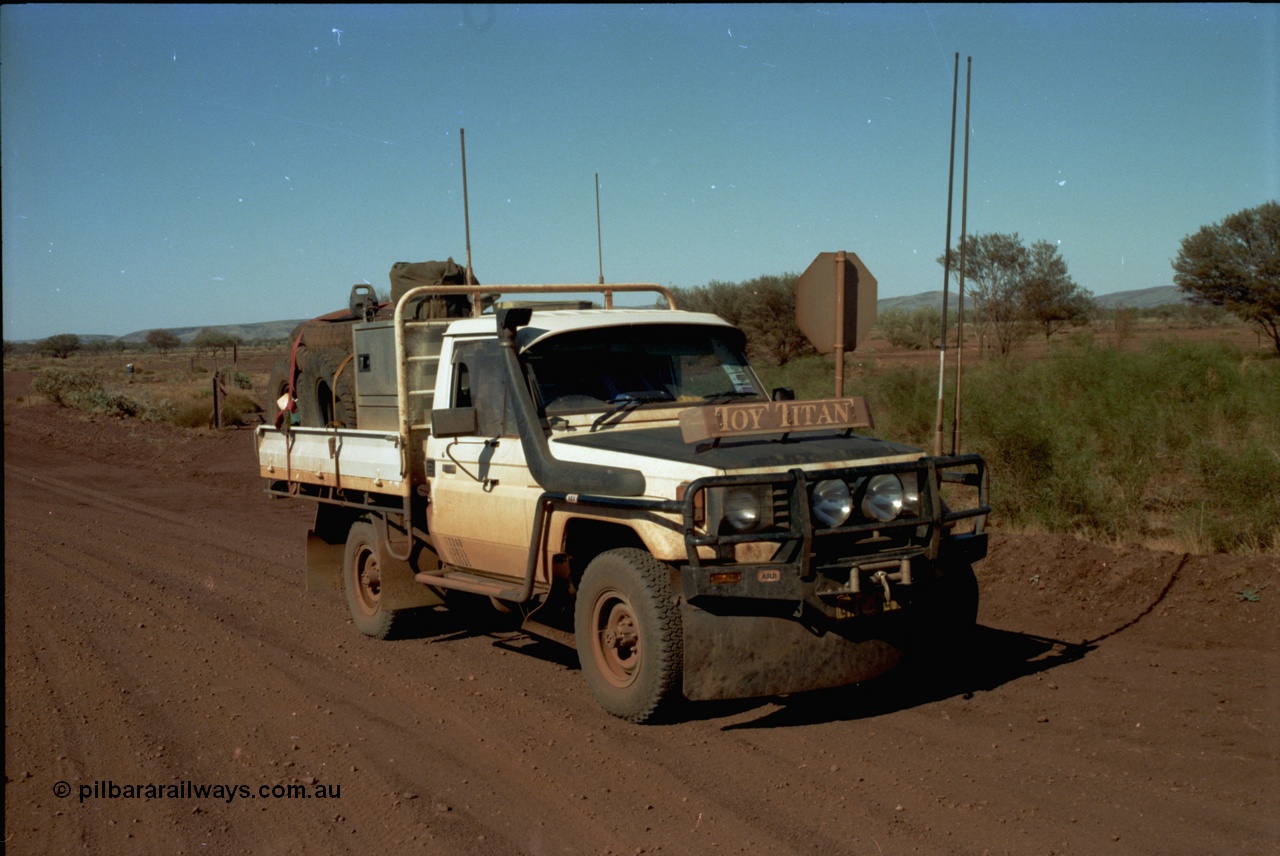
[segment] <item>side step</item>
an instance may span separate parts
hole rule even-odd
[[[519,602],[521,595],[520,587],[510,588],[511,582],[460,570],[445,570],[434,574],[423,572],[415,573],[415,580],[423,584],[472,593],[508,601]]]
[[[525,619],[521,626],[521,630],[531,635],[562,644],[571,649],[576,649],[576,638],[574,634],[540,622],[530,617]]]

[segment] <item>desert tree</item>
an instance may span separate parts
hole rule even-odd
[[[1043,333],[1047,342],[1053,334],[1070,325],[1080,325],[1087,322],[1095,307],[1091,292],[1076,284],[1068,274],[1066,261],[1059,255],[1057,245],[1041,240],[1032,245],[1029,251],[1022,298],[1024,311],[1029,321]]]
[[[238,342],[236,338],[226,333],[205,327],[201,329],[196,335],[193,341],[197,351],[208,351],[211,356],[220,352],[225,353],[232,349]]]
[[[181,341],[177,335],[167,330],[161,329],[153,329],[147,333],[145,339],[146,343],[162,354],[166,354],[180,345]]]
[[[51,336],[41,341],[38,347],[40,353],[60,359],[65,359],[81,348],[82,344],[79,336],[71,333],[65,333]]]
[[[1073,282],[1055,244],[1040,240],[1028,248],[1016,233],[992,233],[967,236],[963,242],[966,296],[972,300],[974,313],[981,328],[994,330],[996,348],[1001,355],[1007,354],[1034,330],[1039,329],[1047,338],[1068,324],[1084,323],[1094,306],[1091,293]],[[960,253],[952,249],[950,268],[951,276],[958,282],[960,277]],[[938,262],[944,265],[946,257],[939,257]]]
[[[748,349],[753,359],[782,365],[800,356],[815,352],[795,323],[795,286],[798,275],[793,272],[775,275],[763,275],[740,283],[713,281],[702,287],[676,287],[672,290],[681,309],[715,314],[742,330],[747,337]]]
[[[1018,234],[989,233],[966,236],[963,243],[966,293],[984,334],[988,328],[994,331],[998,352],[1004,355],[1025,338],[1029,329],[1023,309],[1023,286],[1029,267],[1030,255]],[[953,248],[949,273],[960,283],[960,250]],[[941,264],[947,263],[944,255],[937,260]]]
[[[795,322],[795,296],[798,274],[787,273],[779,275],[764,275],[742,283],[743,311],[742,325],[748,336],[753,357],[763,359],[780,366],[800,356],[815,353],[814,349]]]
[[[681,309],[714,314],[736,326],[741,326],[744,312],[743,290],[741,284],[727,281],[713,280],[704,286],[696,287],[674,287],[672,291]]]
[[[1174,282],[1198,304],[1223,307],[1245,320],[1258,324],[1280,352],[1280,204],[1273,200],[1256,207],[1240,211],[1183,238],[1176,258],[1172,263],[1175,272]]]

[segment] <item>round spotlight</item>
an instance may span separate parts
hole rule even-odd
[[[762,526],[763,514],[759,494],[755,491],[742,488],[728,490],[724,499],[723,512],[724,518],[732,528],[740,532],[750,532]]]
[[[810,503],[811,512],[816,521],[827,527],[836,527],[842,525],[849,517],[853,508],[852,496],[847,483],[839,479],[829,479],[817,483],[812,489]]]
[[[867,483],[861,506],[862,513],[867,517],[880,522],[888,522],[897,517],[903,508],[904,493],[902,484],[896,475],[882,474],[871,478]]]

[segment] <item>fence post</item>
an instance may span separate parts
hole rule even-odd
[[[221,379],[221,368],[214,372],[212,379],[213,409],[213,413],[211,420],[212,427],[216,430],[223,428],[222,419],[222,405],[226,392]]]

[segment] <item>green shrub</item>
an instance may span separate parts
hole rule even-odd
[[[875,433],[884,437],[931,448],[936,427],[937,391],[937,369],[929,366],[898,365],[859,373],[850,385],[849,393],[867,397],[875,425]]]
[[[56,405],[119,416],[137,417],[144,414],[146,409],[143,404],[120,393],[105,388],[102,373],[91,370],[70,370],[58,368],[49,368],[42,371],[33,381],[32,388]]]
[[[218,371],[223,379],[223,383],[227,383],[236,386],[236,389],[253,389],[253,379],[235,366],[223,366]]]
[[[175,426],[187,428],[197,428],[208,427],[211,421],[213,410],[211,400],[207,398],[202,399],[199,398],[173,404],[167,418]]]
[[[1280,490],[1280,453],[1275,445],[1253,439],[1243,440],[1233,449],[1209,443],[1202,444],[1192,451],[1191,463],[1198,477],[1199,494],[1184,505],[1181,512],[1181,524],[1187,538],[1204,552],[1255,552],[1280,549]]]
[[[834,396],[834,361],[828,356],[808,355],[789,362],[784,366],[752,364],[764,384],[766,393],[777,387],[788,387],[793,389],[799,399],[830,398]],[[861,382],[876,371],[875,357],[851,356],[846,357],[846,395],[862,395]]]
[[[103,383],[101,373],[90,370],[73,370],[58,368],[42,369],[32,382],[32,389],[44,396],[52,403],[60,406],[71,407],[77,406],[76,401]]]
[[[261,413],[261,407],[251,397],[238,393],[230,393],[223,402],[223,425],[243,425],[252,424],[260,421],[255,415]]]
[[[941,335],[942,317],[940,309],[928,307],[921,307],[909,312],[902,309],[887,309],[878,315],[876,326],[882,330],[888,342],[895,347],[919,350],[937,347]]]
[[[201,428],[208,427],[212,424],[213,406],[211,390],[201,390],[194,398],[178,403],[163,402],[157,409],[163,410],[166,420],[179,427],[190,428]],[[256,424],[259,420],[256,415],[261,412],[260,406],[252,398],[237,392],[227,394],[222,403],[222,422],[223,426]]]
[[[1156,342],[1137,354],[1104,347],[1083,335],[1053,348],[1044,360],[1000,359],[965,367],[961,450],[982,453],[991,467],[993,520],[1055,532],[1078,533],[1110,541],[1148,537],[1176,537],[1193,551],[1280,551],[1280,406],[1280,360],[1247,358],[1230,346],[1172,340]],[[852,370],[848,392],[867,396],[876,425],[871,434],[931,449],[936,422],[937,370],[921,366],[866,367]],[[832,364],[820,358],[808,358],[760,374],[770,386],[794,386],[799,397],[832,396]],[[950,442],[954,377],[947,380],[945,439]]]

